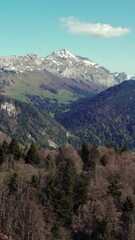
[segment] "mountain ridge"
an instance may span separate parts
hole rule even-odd
[[[16,71],[14,72],[20,73],[28,71],[40,70],[44,70],[45,69],[59,76],[70,78],[74,78],[74,79],[86,81],[108,87],[129,79],[129,76],[125,73],[111,73],[110,71],[89,59],[85,57],[82,57],[71,52],[65,49],[60,49],[62,50],[55,51],[51,53],[45,57],[41,57],[37,55],[32,53],[28,53],[27,55],[23,56],[18,56],[12,55],[10,56],[0,57],[0,68],[5,70]],[[131,75],[130,78],[132,77]]]

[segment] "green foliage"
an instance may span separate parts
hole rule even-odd
[[[118,200],[119,202],[121,195],[121,193],[120,186],[117,179],[113,179],[110,181],[110,185],[108,187],[108,194],[112,195],[114,199]]]
[[[4,162],[6,161],[8,153],[9,153],[9,147],[6,141],[3,141],[2,145],[0,147],[0,165]]]
[[[41,186],[39,177],[35,175],[34,174],[31,178],[31,182],[30,182],[32,187],[35,188],[35,196],[38,204],[41,204],[42,203],[42,199]]]
[[[89,152],[88,145],[85,143],[82,144],[81,155],[82,159],[85,165],[87,164],[89,156]]]
[[[106,166],[107,162],[108,164],[108,159],[106,155],[103,155],[100,160],[100,163],[104,166]]]
[[[70,111],[62,114],[59,118],[64,127],[65,127],[71,131],[79,137],[84,141],[92,143],[95,142],[99,145],[105,145],[110,142],[116,143],[116,151],[120,152],[119,151],[119,147],[121,149],[124,145],[124,144],[128,145],[128,149],[135,149],[135,109],[134,105],[135,99],[135,81],[126,81],[118,85],[110,88],[95,96],[90,99],[86,98],[71,105]]]
[[[27,155],[25,159],[25,163],[35,165],[39,164],[40,161],[39,156],[37,151],[36,146],[34,142],[33,141],[28,151]]]
[[[7,155],[9,152],[9,146],[6,140],[4,140],[2,144],[2,148],[4,153]]]
[[[53,239],[56,239],[58,237],[59,233],[59,227],[56,221],[54,221],[51,228],[51,231]]]
[[[31,185],[38,190],[40,189],[40,183],[39,178],[35,175],[33,175],[31,179]]]
[[[122,149],[121,148],[121,153],[124,152],[128,151],[128,149],[125,143]]]
[[[72,194],[68,194],[66,195],[64,191],[60,194],[60,201],[58,207],[58,211],[60,216],[64,221],[66,226],[70,225],[72,223],[73,211],[73,194],[71,195]]]
[[[46,187],[44,191],[45,191],[47,198],[51,204],[55,206],[57,201],[57,197],[56,196],[57,193],[56,186],[55,187],[56,183],[55,179],[51,176],[49,176],[46,180]]]
[[[15,194],[18,190],[18,174],[16,173],[14,173],[11,177],[10,181],[8,187],[9,185],[9,192],[13,194]]]
[[[74,207],[74,187],[76,175],[74,164],[72,160],[70,159],[65,159],[64,162],[64,167],[62,172],[61,173],[60,171],[55,180],[53,177],[49,176],[49,178],[47,182],[46,188],[45,190],[47,198],[49,201],[54,207],[59,217],[63,219],[65,225],[67,226],[71,224],[72,222],[73,213]]]
[[[50,172],[51,173],[53,173],[54,167],[55,167],[54,162],[48,153],[48,156],[47,156],[45,161],[46,165],[46,170]]]
[[[132,220],[132,216],[134,208],[133,199],[132,201],[131,197],[127,196],[123,203],[122,204],[122,218],[121,216],[122,222],[122,226],[124,230],[124,234],[127,238],[125,239],[128,239],[128,236],[130,232],[128,231],[130,231],[130,227]]]
[[[66,159],[66,165],[64,173],[64,179],[63,183],[64,191],[62,195],[61,204],[62,208],[61,209],[61,215],[63,219],[64,217],[65,223],[67,225],[71,224],[72,220],[73,213],[74,201],[74,192],[75,175],[75,168],[72,160],[70,159]]]
[[[74,211],[76,211],[79,207],[81,204],[85,204],[85,203],[87,200],[87,191],[88,181],[87,177],[83,174],[80,174],[82,175],[76,177],[76,179],[74,187]]]
[[[0,165],[2,165],[2,164],[5,160],[5,155],[1,146],[0,147]]]
[[[94,146],[89,150],[89,154],[88,157],[87,162],[84,163],[84,170],[89,170],[87,169],[94,171],[95,171],[96,167],[96,162],[99,155],[99,153],[96,145],[92,145]]]
[[[95,220],[95,228],[92,233],[91,236],[93,240],[101,239],[105,240],[105,239],[109,240],[109,238],[105,238],[106,235],[107,237],[107,221],[108,220],[104,219],[100,221],[96,219]]]
[[[133,202],[131,198],[132,197],[128,197],[128,195],[122,205],[122,210],[124,213],[128,213],[131,214],[133,212],[134,206]]]
[[[64,173],[64,182],[65,190],[66,194],[68,194],[72,193],[75,179],[75,173],[76,175],[75,168],[74,164],[72,160],[68,158],[69,159],[64,160],[66,161],[66,165]]]
[[[17,141],[15,138],[13,138],[10,143],[9,146],[9,153],[13,154],[13,156],[17,159],[19,159],[21,155],[21,153],[18,142]]]
[[[4,110],[0,109],[0,131],[1,131],[9,136],[18,140],[23,145],[31,143],[31,139],[33,139],[41,146],[45,147],[49,147],[48,139],[51,139],[57,145],[62,147],[68,142],[67,131],[51,117],[46,113],[43,110],[43,106],[39,109],[31,104],[26,103],[15,100],[8,98],[5,96],[0,96],[0,104],[5,104],[5,102],[8,102],[9,104],[13,104],[16,110],[19,114],[12,116],[8,115],[6,110]],[[80,144],[80,140],[76,137],[73,134],[70,138],[71,144],[73,144],[76,146]],[[41,102],[43,102],[43,98],[42,97]]]

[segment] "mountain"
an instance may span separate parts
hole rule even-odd
[[[82,80],[78,81],[74,79],[70,78],[63,77],[57,76],[51,73],[46,70],[35,70],[28,72],[17,73],[13,71],[6,70],[2,70],[0,73],[0,92],[5,95],[12,97],[16,99],[24,101],[28,101],[31,97],[32,96],[37,96],[41,98],[42,99],[46,99],[44,98],[55,100],[55,102],[62,103],[67,103],[71,101],[73,101],[79,98],[96,93],[98,92],[96,91],[100,91],[104,88],[98,86],[97,84],[93,85],[87,82],[83,82]]]
[[[114,85],[119,81],[127,80],[128,76],[124,73],[117,73],[111,74],[110,71],[98,65],[98,64],[87,58],[76,55],[73,53],[65,49],[61,49],[61,50],[53,52],[47,56],[45,57],[41,57],[35,54],[30,53],[25,56],[10,56],[0,57],[0,67],[2,72],[3,68],[5,70],[13,71],[18,73],[27,72],[38,70],[43,70],[45,69],[54,74],[58,76],[69,78],[77,79],[78,81],[82,80],[85,82],[102,86],[107,87]]]
[[[130,80],[135,80],[135,74],[131,75],[126,74],[125,72],[120,73],[118,72],[114,72],[116,73],[112,73],[112,74],[114,78],[118,84],[122,83],[123,81]]]
[[[63,50],[56,51],[50,54],[46,57],[40,57],[35,54],[28,54],[25,56],[14,56],[0,57],[0,93],[23,102],[29,102],[45,112],[50,113],[53,115],[59,114],[59,112],[68,110],[71,103],[79,99],[87,97],[91,97],[104,90],[110,86],[113,86],[131,78],[135,80],[135,75],[129,76],[125,73],[112,73],[108,70],[100,66],[96,63],[86,58],[76,55],[65,49],[61,49]]]
[[[15,137],[21,144],[31,143],[31,141],[35,141],[39,144],[43,146],[49,146],[53,148],[55,148],[59,146],[63,146],[70,141],[73,142],[77,141],[78,143],[78,140],[57,123],[54,119],[52,119],[49,115],[41,113],[38,109],[33,106],[29,104],[18,101],[4,96],[0,96],[0,134],[1,138],[3,137],[3,133],[4,133],[11,137]]]
[[[115,84],[114,77],[105,69],[101,67],[97,64],[88,59],[77,56],[67,50],[64,49],[59,51],[54,52],[44,58],[38,56],[34,54],[29,54],[25,56],[18,56],[0,57],[0,92],[2,94],[24,102],[30,102],[46,112],[50,112],[54,114],[59,112],[59,110],[66,110],[66,105],[81,98],[88,96],[92,96],[103,90],[109,86]]]
[[[115,84],[115,81],[107,69],[100,67],[99,65],[92,61],[87,58],[81,57],[74,54],[67,50],[63,49],[59,51],[56,51],[46,57],[46,66],[49,71],[52,71],[63,76],[70,77],[80,80],[87,81],[91,83],[100,85],[101,86],[107,87]]]
[[[80,100],[80,101],[75,103],[71,105],[71,110],[64,113],[60,116],[59,114],[58,118],[59,122],[65,127],[81,138],[83,141],[96,143],[102,145],[107,144],[111,142],[118,144],[121,148],[125,143],[129,148],[135,149],[135,82],[130,80],[131,81],[126,81],[117,86],[111,87],[99,94],[94,97],[87,99]]]

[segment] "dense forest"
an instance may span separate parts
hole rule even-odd
[[[73,133],[77,136],[83,141],[88,142],[95,143],[99,145],[105,145],[109,142],[113,142],[118,144],[122,148],[126,144],[130,149],[135,150],[135,81],[125,81],[118,85],[109,88],[93,97],[89,98],[85,98],[79,101],[74,102],[70,107],[69,111],[66,111],[61,114],[58,114],[57,119],[62,125]]]
[[[63,146],[70,141],[73,145],[75,144],[79,144],[80,140],[72,134],[67,134],[67,130],[65,129],[59,124],[48,114],[44,113],[40,111],[35,107],[31,104],[30,104],[16,100],[6,96],[0,95],[0,132],[2,132],[6,134],[12,138],[17,138],[20,143],[24,144],[31,143],[32,140],[37,142],[40,146],[48,147],[52,145],[59,146]]]
[[[115,146],[108,145],[104,147],[93,145],[83,144],[80,150],[74,149],[72,145],[68,144],[63,148],[52,150],[40,148],[33,142],[28,146],[19,145],[15,138],[9,142],[3,141],[0,145],[0,232],[14,240],[103,240],[134,240],[135,232],[135,154],[129,151],[125,146],[121,149]]]

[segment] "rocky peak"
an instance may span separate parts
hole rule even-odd
[[[75,54],[65,49],[61,49],[61,50],[53,52],[53,53],[48,56],[52,56],[59,59],[64,59],[73,58],[77,60],[77,58]]]
[[[31,53],[30,53],[25,56],[12,56],[0,57],[0,69],[12,71],[19,73],[27,71],[33,71],[46,69],[48,71],[56,75],[68,78],[72,78],[78,80],[86,81],[90,83],[90,84],[94,84],[107,87],[112,86],[121,82],[125,80],[127,80],[127,74],[125,73],[112,73],[103,67],[99,66],[98,64],[87,58],[79,56],[73,53],[66,49],[60,49],[62,50],[55,51],[50,54],[46,57],[41,57],[35,54]]]

